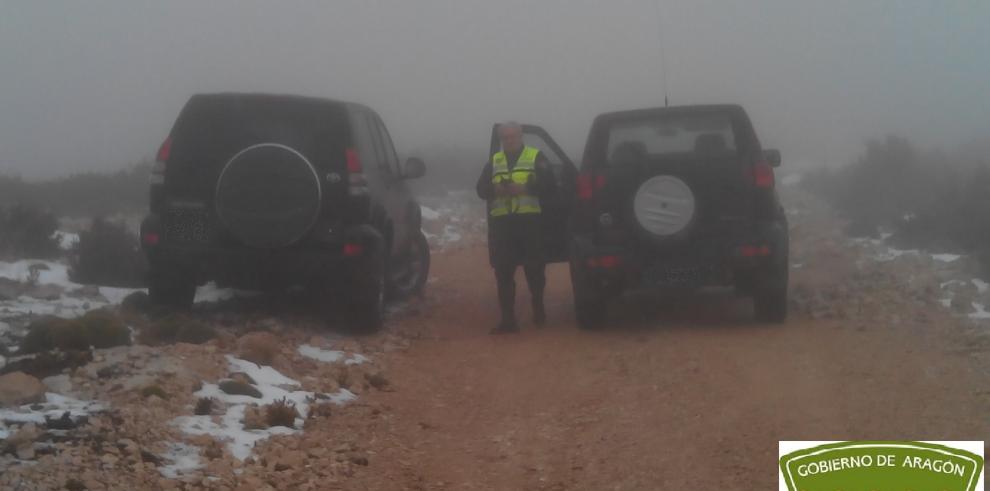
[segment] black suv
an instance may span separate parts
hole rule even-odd
[[[569,231],[557,234],[570,245],[567,253],[552,252],[558,261],[566,257],[570,264],[577,320],[582,327],[596,327],[605,321],[607,301],[624,290],[636,288],[691,289],[707,286],[734,286],[738,292],[753,297],[756,319],[767,322],[784,322],[787,312],[788,258],[788,228],[784,211],[776,192],[773,168],[780,165],[780,152],[762,149],[747,113],[737,104],[656,108],[609,113],[598,116],[591,126],[575,187]],[[542,129],[526,125],[527,141],[532,145],[537,139],[565,169],[573,166]]]
[[[185,309],[193,303],[196,286],[207,281],[243,289],[278,290],[298,285],[318,294],[319,305],[347,306],[359,328],[374,329],[381,326],[385,296],[400,297],[421,291],[427,279],[430,259],[428,245],[421,229],[421,210],[404,181],[426,174],[423,162],[412,158],[401,167],[386,127],[374,110],[358,104],[295,96],[229,93],[196,95],[187,102],[161,148],[151,177],[150,214],[141,225],[142,244],[150,263],[149,294],[153,304]]]

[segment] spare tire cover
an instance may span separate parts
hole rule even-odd
[[[277,248],[295,243],[307,234],[318,217],[321,204],[322,192],[317,172],[305,156],[290,147],[274,143],[264,143],[251,146],[237,153],[224,167],[217,181],[215,202],[219,219],[235,237],[246,245],[262,248]]]
[[[648,179],[639,186],[634,197],[633,208],[635,218],[641,227],[651,235],[661,238],[673,236],[683,231],[693,220],[695,213],[695,196],[690,187],[680,178],[669,175],[660,175]]]

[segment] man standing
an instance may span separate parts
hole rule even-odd
[[[485,166],[476,186],[478,195],[489,203],[489,244],[490,260],[495,272],[502,321],[490,332],[494,334],[519,332],[514,310],[515,298],[515,284],[514,277],[517,267],[522,264],[532,300],[533,322],[541,326],[546,320],[543,298],[545,283],[545,263],[542,232],[542,202],[546,203],[553,199],[558,191],[548,160],[538,149],[524,145],[521,125],[510,122],[499,125],[498,130],[502,151],[495,153]]]

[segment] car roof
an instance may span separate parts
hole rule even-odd
[[[221,99],[255,100],[262,101],[277,102],[281,101],[298,104],[329,105],[347,106],[360,109],[371,110],[370,108],[362,104],[334,99],[319,97],[288,94],[284,94],[253,92],[219,92],[215,93],[202,93],[193,95],[191,100],[200,99],[210,99],[214,100]]]
[[[710,104],[706,105],[692,105],[661,107],[645,108],[610,112],[601,114],[595,120],[616,120],[654,116],[674,115],[698,113],[727,112],[737,114],[745,114],[744,108],[737,104]]]

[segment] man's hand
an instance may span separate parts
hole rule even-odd
[[[513,197],[526,194],[525,186],[512,182],[504,182],[506,183],[499,184],[495,186],[495,192],[496,196],[501,198],[508,197]]]

